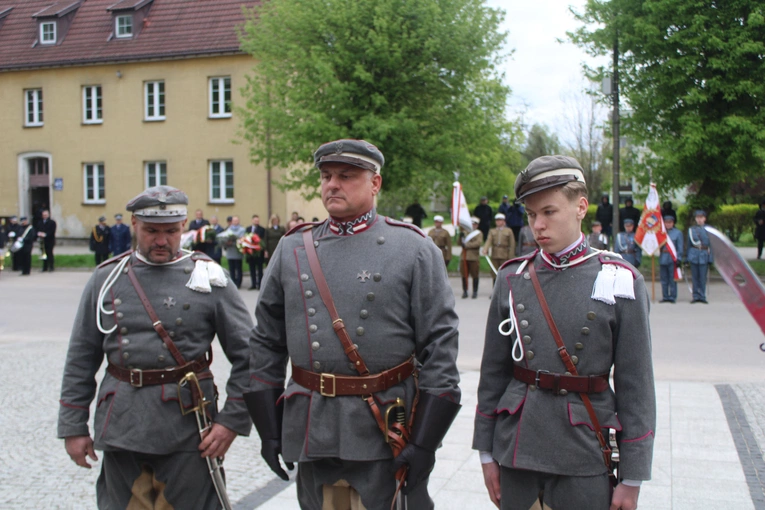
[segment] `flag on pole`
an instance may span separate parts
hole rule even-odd
[[[667,242],[668,237],[661,213],[659,203],[659,199],[655,184],[651,183],[650,188],[638,226],[635,236],[635,242],[646,252],[652,256],[656,255],[661,247]]]
[[[467,232],[472,231],[472,223],[466,200],[459,181],[455,181],[453,185],[453,189],[451,213],[452,224],[455,228],[455,231],[458,231],[458,227],[462,227]]]

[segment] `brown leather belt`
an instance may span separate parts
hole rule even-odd
[[[388,370],[370,376],[353,376],[337,375],[329,373],[317,373],[292,365],[292,379],[298,384],[310,390],[319,392],[322,396],[329,397],[352,395],[367,395],[385,390],[400,383],[412,375],[414,371],[414,361],[413,357],[405,362]]]
[[[115,365],[109,362],[107,368],[108,373],[120,381],[127,382],[137,388],[149,385],[153,385],[177,382],[190,372],[196,373],[199,380],[201,380],[214,377],[211,372],[201,373],[209,368],[209,362],[204,356],[196,360],[181,366],[174,366],[163,369],[150,369],[144,370],[135,368],[131,369]]]
[[[514,365],[514,378],[528,385],[533,385],[539,388],[552,390],[556,394],[560,394],[562,390],[583,393],[598,393],[604,391],[609,388],[609,374],[594,375],[586,376],[577,376],[554,373],[544,370],[534,371],[518,365]]]

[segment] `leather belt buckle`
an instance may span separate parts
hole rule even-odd
[[[547,370],[537,370],[536,373],[535,377],[534,384],[537,388],[540,388],[540,378],[541,374],[547,374],[551,373]]]
[[[129,374],[129,381],[132,387],[141,388],[143,385],[143,373],[141,369],[130,369]]]
[[[320,373],[320,394],[325,397],[336,397],[336,379],[334,374],[326,373]],[[331,391],[327,391],[325,385],[325,381],[331,381],[331,385],[332,387]]]

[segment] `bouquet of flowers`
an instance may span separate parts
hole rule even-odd
[[[261,240],[257,234],[253,233],[249,233],[238,239],[236,245],[238,250],[243,254],[247,256],[251,256],[258,252],[259,252],[263,249],[260,244]]]
[[[209,243],[214,243],[216,239],[217,234],[214,228],[208,225],[206,225],[194,231],[196,232],[194,239],[194,244]]]

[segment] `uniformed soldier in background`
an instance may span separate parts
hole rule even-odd
[[[603,250],[609,250],[609,240],[607,235],[602,232],[602,224],[598,221],[594,221],[591,225],[591,232],[588,238],[588,242],[591,247],[596,249]]]
[[[265,274],[255,312],[257,324],[251,342],[252,349],[251,392],[244,395],[262,442],[262,455],[273,471],[287,479],[278,457],[282,456],[288,467],[298,462],[297,489],[301,509],[390,509],[397,485],[393,472],[408,465],[407,485],[402,489],[410,509],[426,510],[434,507],[427,490],[428,478],[435,462],[435,451],[459,409],[460,394],[456,364],[458,332],[453,295],[443,268],[443,254],[418,228],[378,215],[373,204],[382,182],[383,156],[376,147],[362,140],[340,140],[322,145],[313,155],[321,176],[321,197],[330,218],[320,223],[298,225],[279,242]],[[384,432],[390,425],[410,437],[407,445],[385,439],[403,437],[391,430],[387,437]],[[287,361],[291,362],[293,377],[285,382]],[[403,448],[396,458],[391,447]],[[416,400],[416,412],[413,423],[411,415]]]
[[[95,253],[95,262],[97,266],[108,259],[111,251],[110,241],[111,235],[111,229],[106,223],[106,216],[101,216],[98,220],[98,224],[92,229],[89,241],[90,250]]]
[[[13,214],[9,219],[5,229],[9,251],[12,245],[23,231],[19,225],[17,216]],[[11,252],[12,264],[12,271],[19,271],[19,257],[16,252]]]
[[[516,256],[521,256],[532,252],[538,248],[537,244],[532,231],[528,225],[524,225],[520,230],[520,231],[516,246]]]
[[[662,298],[661,302],[675,303],[677,298],[677,283],[674,279],[675,268],[682,263],[684,256],[684,251],[683,234],[679,229],[675,228],[675,218],[669,214],[663,217],[668,238],[672,241],[676,251],[676,260],[672,259],[667,242],[661,246],[659,259],[660,269],[660,277],[662,289]]]
[[[37,238],[37,234],[33,226],[29,222],[26,216],[20,218],[20,225],[18,229],[19,234],[16,239],[23,239],[23,245],[21,249],[16,252],[18,261],[19,268],[21,271],[21,275],[30,275],[31,271],[32,253],[35,247]]]
[[[625,219],[623,223],[625,231],[616,234],[614,244],[614,252],[621,255],[623,259],[630,263],[636,268],[640,266],[642,258],[642,249],[635,241],[635,222],[631,219]]]
[[[588,206],[583,170],[575,159],[563,156],[543,156],[532,161],[516,180],[515,193],[525,204],[530,225],[542,250],[508,262],[500,271],[488,316],[479,387],[473,446],[479,451],[490,499],[503,510],[551,509],[556,510],[635,510],[641,481],[650,479],[655,421],[655,401],[648,314],[649,304],[643,277],[621,259],[590,249],[580,227]],[[615,429],[621,459],[619,484],[611,491],[604,450],[610,449],[608,429]],[[612,367],[615,373],[613,390],[608,381]]]
[[[477,298],[477,292],[479,284],[480,254],[480,250],[484,240],[482,232],[479,230],[480,218],[473,216],[471,219],[473,230],[466,234],[464,232],[460,234],[460,241],[463,248],[460,260],[460,270],[462,278],[462,283],[463,291],[462,298],[468,298],[468,281],[471,276],[473,280],[473,286],[472,299]]]
[[[697,210],[694,214],[696,225],[691,226],[688,230],[688,242],[687,261],[691,268],[693,286],[691,303],[700,303],[707,304],[706,293],[706,284],[708,272],[708,265],[714,262],[708,235],[704,227],[707,218],[704,210]]]
[[[501,213],[495,214],[495,221],[496,227],[490,230],[487,238],[482,250],[482,255],[490,255],[491,262],[496,270],[505,262],[514,257],[516,243],[513,231],[505,225],[505,215]],[[496,275],[492,274],[493,286],[496,279]]]
[[[428,235],[443,254],[443,259],[447,268],[452,257],[452,240],[451,236],[447,230],[443,228],[444,217],[440,215],[434,215],[434,227],[428,233]]]
[[[249,356],[248,339],[253,323],[244,303],[222,269],[204,254],[180,250],[180,240],[186,220],[187,194],[168,185],[149,188],[128,203],[137,240],[136,251],[113,259],[98,267],[84,290],[71,336],[63,378],[57,436],[64,438],[67,453],[77,465],[90,468],[87,458],[98,460],[94,449],[104,450],[102,470],[96,486],[99,509],[145,508],[218,509],[220,504],[204,457],[219,458],[225,454],[237,434],[248,435],[252,425],[242,398],[249,379]],[[210,369],[212,341],[216,335],[232,366],[226,389],[227,399],[221,411],[217,411],[217,394]],[[213,424],[201,442],[195,413],[183,415],[182,408],[189,409],[201,401],[192,384],[179,385],[179,380],[191,372],[197,376],[204,398],[212,404],[205,408]],[[88,429],[89,405],[97,397],[93,440]],[[105,356],[108,364],[97,394],[95,376]],[[150,305],[142,304],[142,293]]]

